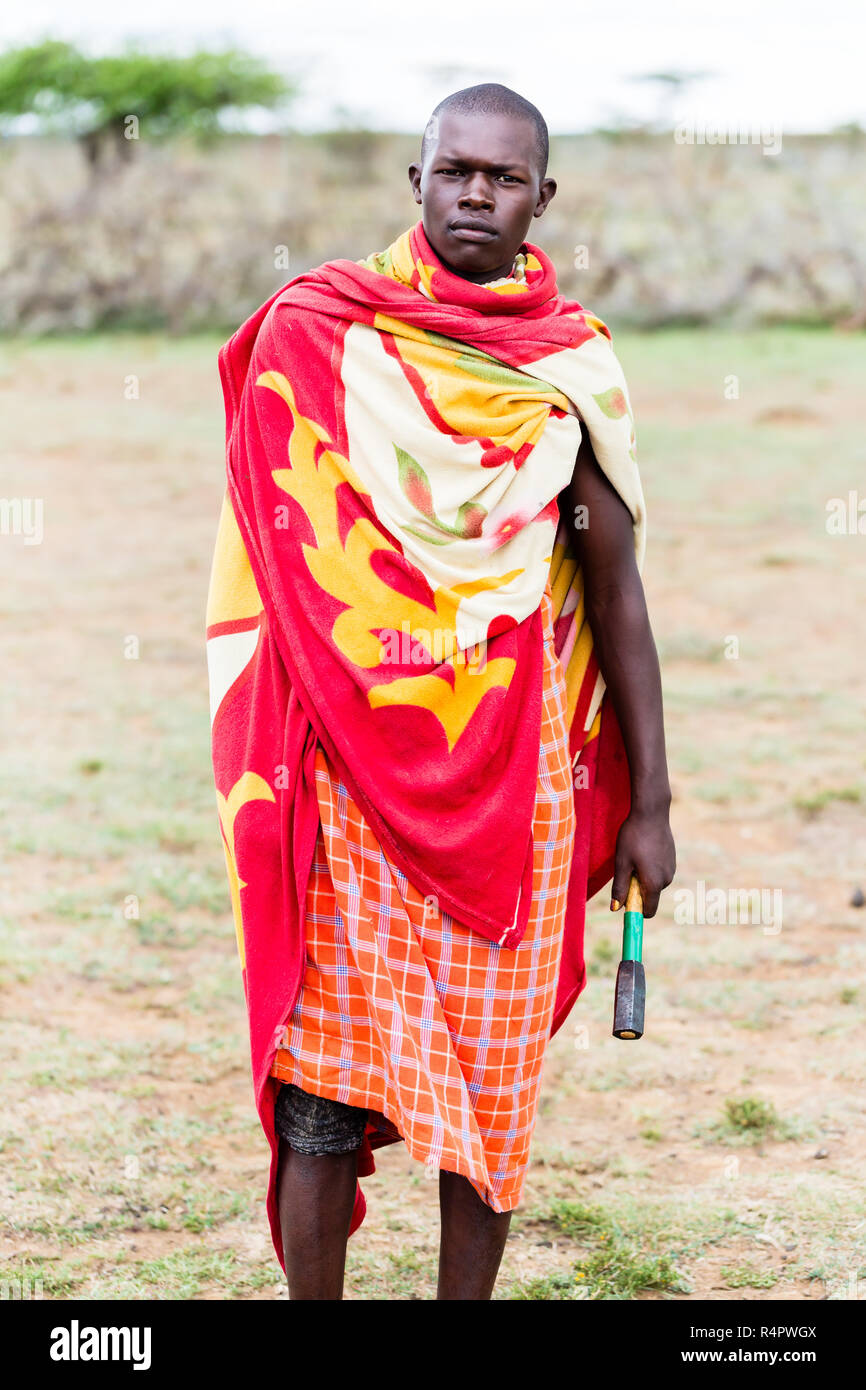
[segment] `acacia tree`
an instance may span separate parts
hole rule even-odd
[[[35,116],[44,130],[62,130],[80,140],[90,165],[96,169],[111,150],[119,157],[129,157],[139,132],[149,138],[189,132],[201,138],[215,135],[220,129],[220,116],[228,110],[255,107],[276,108],[296,94],[294,85],[252,56],[233,49],[178,57],[131,50],[118,55],[90,58],[68,43],[48,40],[42,44],[10,50],[0,55],[0,117]]]

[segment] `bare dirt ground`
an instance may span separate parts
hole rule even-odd
[[[601,894],[588,911],[589,986],[549,1050],[531,1168],[501,1269],[497,1298],[849,1299],[866,1297],[865,909],[851,904],[866,886],[863,591],[866,535],[827,532],[829,499],[866,498],[859,392],[866,360],[863,337],[776,329],[754,334],[680,332],[616,339],[631,384],[649,521],[646,585],[664,676],[679,874],[646,932],[647,1035],[631,1045],[609,1035],[620,927]],[[1,998],[4,1044],[1,1277],[54,1298],[285,1298],[263,1211],[267,1151],[252,1104],[244,1008],[211,780],[203,631],[208,572],[223,482],[221,402],[215,368],[216,341],[128,337],[4,346],[0,352],[0,399],[8,429],[1,495],[44,500],[42,543],[0,534],[4,625]],[[364,1182],[369,1218],[350,1243],[347,1298],[428,1299],[436,1286],[437,1186],[400,1145],[379,1152],[377,1173]],[[688,920],[688,902],[714,890],[764,890],[766,913],[743,920]]]

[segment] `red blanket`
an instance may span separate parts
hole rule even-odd
[[[539,248],[526,243],[526,285],[478,286],[453,275],[437,258],[419,222],[384,252],[358,263],[340,259],[297,277],[260,308],[220,351],[227,421],[227,486],[214,557],[207,620],[216,791],[248,1010],[256,1103],[272,1152],[268,1207],[277,1255],[283,1262],[275,1195],[274,1085],[268,1072],[303,975],[306,886],[318,827],[312,760],[319,740],[392,861],[439,907],[507,950],[517,945],[527,926],[541,707],[541,594],[549,573],[555,599],[557,648],[566,671],[578,822],[555,1018],[558,1029],[584,985],[583,928],[586,900],[611,877],[616,834],[628,808],[628,774],[620,733],[593,655],[572,531],[557,502],[572,473],[581,427],[589,429],[596,455],[633,514],[638,561],[643,559],[644,518],[628,394],[604,324],[557,293],[554,267]],[[374,1166],[368,1143],[359,1158],[362,1175]],[[364,1217],[359,1187],[352,1231]]]

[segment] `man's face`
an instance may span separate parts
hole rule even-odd
[[[423,166],[417,162],[409,166],[409,176],[416,202],[422,205],[424,231],[437,254],[455,273],[478,283],[508,274],[533,218],[541,216],[557,189],[553,178],[539,179],[534,124],[521,117],[452,112],[446,110],[439,118],[438,133],[432,141]]]

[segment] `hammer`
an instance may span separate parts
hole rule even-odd
[[[636,876],[632,874],[625,903],[623,931],[622,958],[618,967],[616,980],[613,1036],[626,1040],[638,1040],[644,1032],[644,1020],[646,985],[644,967],[642,963],[643,907],[640,886]]]

